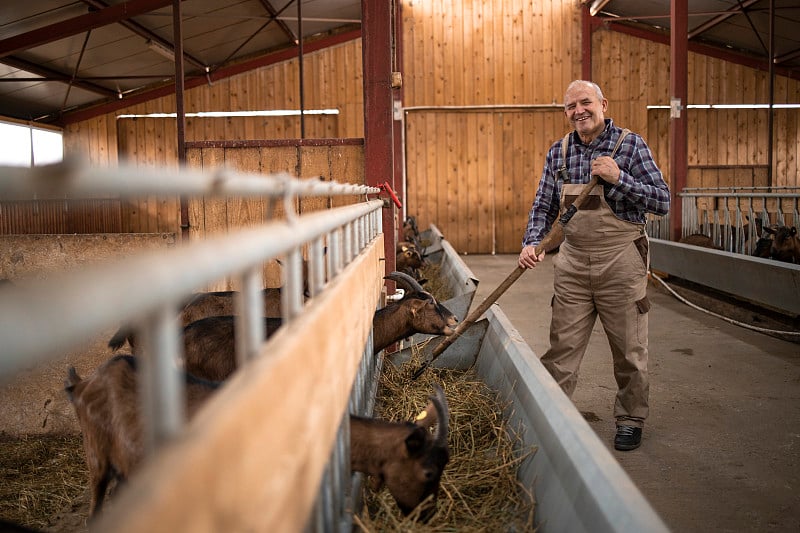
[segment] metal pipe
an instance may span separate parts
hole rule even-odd
[[[286,221],[269,223],[165,251],[154,251],[100,265],[93,265],[61,274],[27,287],[10,287],[5,290],[0,305],[0,378],[5,379],[17,370],[50,358],[62,356],[65,351],[76,348],[99,331],[118,327],[120,323],[140,319],[159,309],[165,301],[179,302],[195,290],[232,273],[240,272],[287,253],[293,248],[382,207],[383,200],[372,200],[368,202],[312,213],[299,218],[293,223]],[[93,302],[89,308],[80,304],[87,301]]]

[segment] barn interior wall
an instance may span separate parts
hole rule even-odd
[[[569,128],[559,108],[565,86],[580,75],[581,5],[569,0],[546,3],[494,0],[478,3],[444,0],[436,2],[407,1],[402,4],[403,52],[403,107],[434,107],[405,113],[406,212],[416,216],[421,228],[434,222],[461,253],[516,253],[547,149]],[[600,84],[609,100],[608,116],[646,137],[668,181],[668,114],[661,110],[647,110],[648,105],[668,105],[669,46],[599,27],[592,35],[592,79]],[[689,186],[764,185],[767,161],[767,110],[689,110]],[[338,107],[342,113],[333,119],[310,120],[306,125],[309,137],[362,137],[361,40],[356,40],[306,56],[306,108]],[[133,137],[112,114],[69,126],[65,134],[66,152],[86,151],[94,164],[115,164],[119,153],[134,153],[135,161],[172,163],[174,123],[140,124]],[[187,111],[258,109],[266,100],[274,108],[297,107],[297,61],[288,61],[187,91]],[[689,52],[689,104],[768,103],[768,72]],[[296,118],[270,120],[258,119],[188,119],[187,140],[287,138],[300,136]],[[800,154],[800,121],[797,110],[778,110],[775,114],[772,185],[797,186]],[[778,76],[775,83],[775,103],[797,103],[798,81]],[[120,111],[131,115],[173,110],[175,97],[164,97]],[[441,106],[486,106],[478,112],[436,108]],[[532,109],[491,109],[510,105],[537,106]]]
[[[304,109],[339,109],[333,120],[326,120],[315,117],[306,117],[306,138],[340,138],[363,137],[363,112],[361,50],[361,40],[357,39],[304,55]],[[209,111],[246,111],[285,109],[299,110],[299,72],[297,59],[291,59],[187,90],[184,99],[186,113]],[[175,112],[175,95],[169,95],[66,126],[64,133],[65,156],[82,156],[97,165],[117,165],[119,140],[117,116]],[[186,118],[186,141],[300,138],[300,122],[298,117],[255,117]],[[177,162],[175,119],[148,119],[148,128],[133,129],[134,137],[122,139],[128,154],[136,146],[135,159],[172,166]],[[129,122],[122,128],[131,129]]]
[[[404,53],[404,107],[426,107],[405,114],[407,209],[423,228],[434,222],[459,253],[517,253],[548,148],[569,129],[560,106],[567,83],[581,76],[581,5],[572,1],[534,2],[492,0],[479,4],[454,0],[435,2],[407,2],[403,3]],[[648,110],[648,106],[669,104],[669,46],[602,28],[592,34],[592,79],[600,85],[609,101],[607,116],[646,138],[664,175],[669,182],[668,135],[668,111]],[[689,110],[689,186],[756,186],[766,181],[768,116],[766,110],[713,110]],[[689,53],[689,104],[768,104],[768,73],[695,53]],[[800,158],[800,110],[776,110],[775,114],[772,185],[800,186],[797,163]],[[775,103],[797,103],[798,81],[778,76],[775,83]],[[443,106],[487,106],[479,110],[452,110]],[[491,109],[510,105],[537,106],[529,109]]]

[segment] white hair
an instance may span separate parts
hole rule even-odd
[[[595,91],[596,95],[601,102],[604,98],[601,88],[595,83],[590,81],[584,80],[573,80],[568,86],[565,93],[576,87],[580,85],[591,88]]]

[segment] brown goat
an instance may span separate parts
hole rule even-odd
[[[458,322],[458,318],[428,292],[424,291],[419,283],[414,278],[407,274],[395,271],[384,277],[395,281],[407,291],[404,296],[399,302],[392,302],[375,312],[373,319],[373,345],[375,355],[391,344],[417,333],[440,335],[451,335]]]
[[[184,358],[186,371],[193,376],[214,381],[222,381],[232,374],[236,368],[236,359],[234,330],[235,316],[214,316],[204,318],[190,324],[184,328]],[[282,323],[282,318],[264,318],[265,338],[268,338],[278,330]]]
[[[402,241],[397,243],[396,248],[396,270],[408,274],[420,282],[422,278],[420,269],[426,267],[427,263],[423,257],[422,254],[414,243],[407,241]]]
[[[441,476],[450,456],[448,444],[449,412],[446,398],[441,388],[435,385],[435,395],[430,396],[430,403],[414,422],[399,423],[359,417],[350,415],[351,469],[371,476],[373,489],[378,490],[385,484],[402,512],[407,515],[430,496],[430,500],[420,511],[421,518],[426,522],[436,510],[436,502]],[[436,433],[432,435],[428,429],[438,422]]]
[[[420,246],[420,235],[416,221],[415,217],[409,215],[405,220],[402,227],[403,240],[413,243],[418,249]]]
[[[179,322],[183,328],[205,317],[234,315],[234,301],[237,291],[216,291],[218,292],[199,293],[193,294],[186,302],[179,314]],[[262,292],[264,299],[263,317],[281,318],[281,288],[265,288]],[[113,351],[120,349],[127,341],[131,348],[135,352],[136,335],[132,327],[124,324],[110,339],[108,345]]]
[[[118,484],[124,482],[131,474],[144,455],[143,431],[139,408],[135,359],[128,355],[119,355],[108,360],[86,379],[82,380],[73,367],[69,368],[65,389],[75,410],[82,434],[91,487],[90,518],[100,512],[110,483],[115,480]],[[187,416],[192,417],[199,407],[214,391],[217,385],[186,375]]]
[[[764,227],[765,231],[773,236],[770,253],[772,258],[779,261],[791,263],[800,264],[800,237],[798,237],[796,227],[781,226],[777,227]]]

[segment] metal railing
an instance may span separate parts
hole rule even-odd
[[[68,163],[31,169],[0,168],[0,200],[106,194],[125,196],[148,195],[259,196],[285,202],[286,219],[269,221],[259,226],[238,229],[222,236],[182,245],[168,251],[146,252],[108,264],[90,266],[23,286],[4,287],[0,301],[0,380],[6,381],[23,368],[60,357],[102,331],[126,323],[136,324],[141,336],[139,380],[148,453],[152,452],[182,429],[185,423],[183,408],[184,383],[176,362],[182,352],[182,330],[175,319],[178,305],[197,289],[228,275],[242,282],[236,303],[236,329],[245,333],[237,336],[236,355],[240,363],[256,355],[265,341],[261,295],[263,262],[283,257],[282,313],[285,324],[303,311],[302,255],[306,251],[309,268],[309,291],[315,296],[382,232],[382,200],[366,197],[380,192],[380,188],[307,179],[297,180],[286,174],[254,175],[223,169],[212,172],[136,168],[132,167],[97,168]],[[349,413],[344,414],[309,528],[319,530],[350,530]],[[355,414],[371,415],[381,358],[373,358],[371,334],[351,394],[350,408]],[[364,197],[359,203],[298,216],[293,209],[298,197],[356,195]]]
[[[755,249],[756,243],[761,236],[758,225],[767,226],[775,224],[780,225],[800,225],[800,187],[772,187],[768,188],[746,187],[731,187],[729,188],[688,188],[677,194],[681,199],[682,215],[681,224],[683,237],[693,234],[703,234],[709,237],[715,245],[728,252],[751,255]],[[669,214],[661,217],[648,216],[648,235],[654,238],[670,240],[670,231]]]

